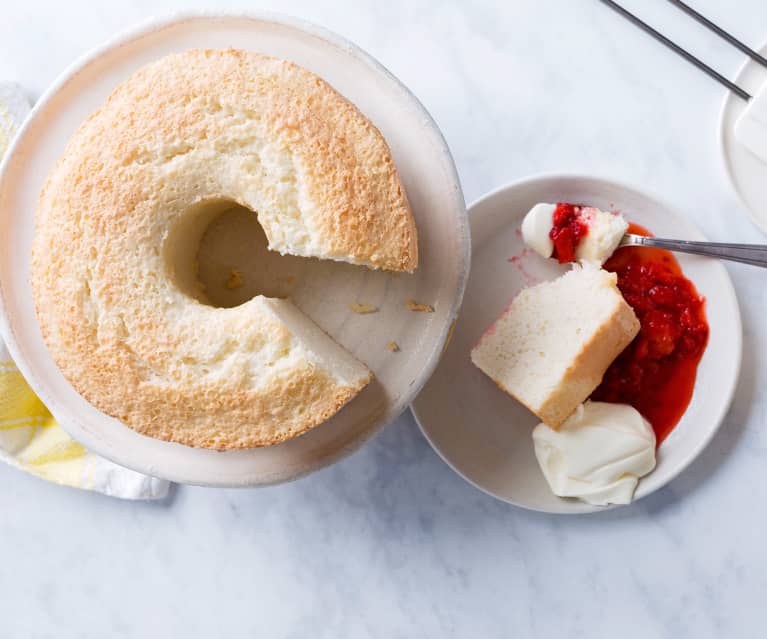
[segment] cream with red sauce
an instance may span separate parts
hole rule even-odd
[[[553,257],[561,263],[576,262],[589,262],[601,265],[617,248],[629,225],[620,214],[601,210],[594,207],[561,202],[556,204],[539,203],[532,207],[524,218],[521,229],[525,243],[543,257],[548,258]]]
[[[552,256],[561,263],[567,263],[576,261],[576,251],[582,239],[589,231],[589,225],[583,214],[583,206],[567,203],[557,203],[552,216],[552,226],[549,236],[553,243],[553,251]]]

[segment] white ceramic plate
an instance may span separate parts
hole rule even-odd
[[[72,66],[40,100],[7,157],[0,180],[0,301],[2,334],[26,378],[68,432],[92,450],[127,467],[175,481],[218,486],[249,486],[290,480],[334,461],[355,449],[408,405],[434,369],[460,304],[468,271],[470,242],[464,201],[451,155],[435,123],[415,97],[371,57],[338,36],[306,23],[271,15],[194,15],[156,21],[119,36]],[[297,281],[292,294],[297,306],[374,371],[375,381],[331,420],[298,439],[274,447],[225,453],[190,448],[144,437],[96,410],[75,392],[56,368],[41,339],[28,283],[34,207],[41,185],[74,129],[135,69],[164,55],[196,47],[252,49],[294,61],[320,75],[359,107],[386,137],[411,202],[418,227],[421,262],[415,275],[393,275],[345,265],[306,260],[288,263],[286,268]],[[435,313],[414,313],[403,306],[408,297],[435,306]],[[354,315],[347,306],[354,302],[373,304],[382,309],[378,314]],[[386,346],[393,339],[402,351],[392,354]]]
[[[735,123],[746,107],[746,102],[728,91],[724,101],[720,117],[720,147],[727,174],[733,187],[745,208],[749,211],[753,222],[767,234],[767,165],[740,144],[735,138],[734,129]],[[767,80],[767,70],[748,57],[733,81],[753,96]],[[767,56],[767,43],[756,51]]]
[[[534,456],[531,432],[538,419],[499,388],[470,362],[469,352],[481,335],[526,284],[550,279],[564,272],[567,268],[524,249],[519,229],[525,213],[537,202],[572,201],[623,212],[629,220],[639,223],[660,237],[704,239],[698,230],[666,204],[631,187],[602,179],[572,176],[541,176],[514,183],[487,195],[469,207],[473,250],[471,275],[453,338],[438,368],[413,405],[413,411],[427,439],[452,468],[475,486],[502,500],[525,508],[555,513],[585,513],[601,509],[578,501],[558,498],[551,493]],[[657,469],[640,482],[636,498],[646,496],[670,481],[700,453],[717,429],[731,401],[740,367],[742,333],[738,305],[728,274],[719,261],[678,254],[681,267],[707,300],[706,309],[710,330],[709,343],[700,364],[693,399],[681,421],[659,448]]]

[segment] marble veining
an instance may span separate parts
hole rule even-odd
[[[767,451],[767,290],[764,271],[729,264],[743,313],[746,349],[736,399],[719,434],[689,470],[658,493],[631,506],[585,517],[554,517],[523,511],[499,503],[463,482],[431,450],[407,413],[349,459],[297,482],[268,489],[238,491],[180,487],[162,504],[133,504],[56,486],[0,466],[0,636],[4,638],[269,636],[298,638],[433,637],[758,637],[767,585],[767,546],[764,542]],[[739,207],[717,153],[717,120],[724,91],[592,0],[517,0],[513,2],[268,0],[258,6],[315,20],[359,43],[406,83],[433,114],[453,150],[468,201],[509,180],[544,171],[579,171],[636,182],[672,200],[713,240],[766,242]],[[3,4],[0,22],[0,78],[19,81],[36,98],[69,61],[131,23],[174,8],[210,7],[209,1],[134,0],[102,4],[31,0]],[[624,1],[724,72],[732,74],[743,59],[663,2]],[[767,38],[767,5],[757,0],[729,3],[695,0],[694,6],[754,45]],[[244,0],[216,5],[245,9],[253,4]]]

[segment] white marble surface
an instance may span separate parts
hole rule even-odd
[[[55,486],[0,466],[0,634],[3,638],[241,636],[342,638],[383,637],[736,637],[763,635],[762,608],[767,589],[767,482],[762,481],[767,462],[767,273],[732,265],[745,328],[744,368],[735,402],[719,435],[689,470],[661,492],[627,508],[579,518],[544,516],[508,507],[476,491],[451,472],[429,448],[408,413],[348,460],[293,484],[248,492],[180,487],[164,504],[134,504]],[[508,180],[541,171],[565,170],[595,173],[640,183],[673,200],[714,240],[766,241],[737,206],[718,154],[716,128],[723,90],[592,0],[514,0],[510,2],[272,0],[258,5],[314,20],[358,42],[410,86],[436,118],[453,150],[468,201]],[[36,97],[74,57],[135,21],[176,6],[224,6],[224,2],[139,0],[109,3],[0,0],[0,78],[18,80]],[[662,0],[624,0],[730,75],[742,58],[686,20]],[[753,44],[767,39],[767,5],[761,0],[693,0],[697,7]]]

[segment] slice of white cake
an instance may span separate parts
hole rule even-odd
[[[486,332],[471,353],[471,360],[500,387],[527,407],[549,426],[557,429],[597,387],[609,365],[633,339],[639,331],[639,321],[617,287],[617,275],[588,264],[577,266],[559,278],[522,290],[501,316]]]

